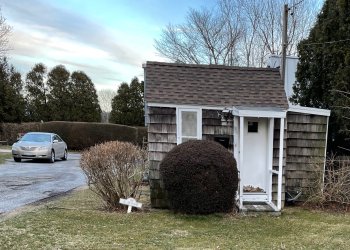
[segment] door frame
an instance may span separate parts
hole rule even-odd
[[[268,203],[277,211],[281,211],[282,191],[283,155],[284,125],[284,121],[286,117],[286,110],[273,108],[249,107],[233,107],[232,112],[234,116],[233,136],[234,142],[234,156],[237,161],[237,166],[240,174],[244,169],[244,137],[245,123],[245,119],[250,118],[268,118],[268,127],[267,154],[268,154],[267,161],[266,175],[267,175],[268,184],[267,196],[262,196],[251,194],[247,194],[243,193],[243,181],[239,182],[238,197],[239,208],[243,208],[243,201],[259,202],[262,201]],[[273,170],[273,146],[274,124],[274,119],[280,119],[280,129],[278,170]],[[277,173],[278,177],[277,185],[278,187],[277,204],[272,203],[272,175]]]
[[[240,168],[240,172],[243,194],[243,200],[250,201],[255,201],[268,202],[272,199],[271,195],[272,178],[271,173],[272,167],[273,145],[270,143],[273,143],[273,118],[265,118],[247,117],[243,119],[243,132],[245,140],[244,143],[245,150],[247,150],[247,144],[255,143],[248,140],[247,135],[249,134],[248,129],[248,121],[258,122],[258,129],[257,133],[264,133],[264,137],[266,134],[266,138],[259,147],[265,147],[263,158],[263,163],[259,166],[263,169],[259,169],[264,173],[254,173],[260,177],[259,179],[264,179],[264,185],[260,187],[263,188],[265,192],[244,192],[244,186],[249,184],[249,178],[247,178],[246,171],[249,171],[244,167]],[[248,158],[243,153],[243,161],[247,161]],[[248,168],[251,164],[250,163],[248,167],[248,162],[244,162]],[[261,131],[262,127],[264,127],[265,131]],[[272,132],[271,134],[270,126],[272,126]],[[256,143],[260,143],[260,137],[259,139]],[[253,172],[250,168],[249,173]],[[265,123],[263,126],[261,123]]]

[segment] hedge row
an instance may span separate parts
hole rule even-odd
[[[69,149],[78,150],[85,149],[96,144],[108,141],[126,141],[141,145],[144,137],[147,138],[147,129],[144,127],[133,127],[114,124],[98,123],[54,121],[53,122],[37,123],[24,123],[20,124],[4,123],[0,125],[0,139],[4,141],[5,139],[10,144],[14,143],[17,139],[19,133],[34,132],[51,132],[56,133],[61,136],[63,140],[67,142]]]

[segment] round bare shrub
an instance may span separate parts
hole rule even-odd
[[[219,144],[213,141],[188,141],[173,148],[166,156],[160,164],[160,170],[164,185],[167,192],[170,206],[175,212],[179,212],[191,214],[208,214],[218,212],[230,212],[234,209],[235,196],[238,185],[238,174],[236,162],[231,153],[225,148]]]
[[[83,152],[81,158],[80,165],[87,177],[89,188],[101,197],[106,207],[113,210],[121,208],[119,201],[120,198],[128,198],[130,197],[138,199],[140,195],[139,189],[142,183],[143,175],[148,165],[147,162],[147,155],[146,151],[128,142],[114,141],[96,145]]]

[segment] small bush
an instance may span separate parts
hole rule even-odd
[[[321,167],[317,165],[314,167],[313,174],[313,178],[309,190],[307,190],[307,194],[308,198],[305,203],[307,203],[316,205],[320,207],[326,207],[336,205],[339,207],[343,207],[347,209],[350,207],[350,160],[348,159],[340,160],[342,159],[337,159],[333,156],[326,160],[326,168],[323,172],[323,166]]]
[[[115,210],[120,208],[119,199],[133,197],[131,198],[139,199],[140,194],[139,189],[142,183],[143,175],[148,165],[147,162],[147,155],[146,151],[130,143],[126,142],[113,141],[97,145],[82,153],[80,165],[87,177],[89,188],[101,197],[107,209]]]
[[[218,212],[230,212],[234,209],[235,196],[238,185],[238,174],[236,162],[231,153],[218,143],[211,141],[188,141],[172,149],[163,160],[160,165],[160,170],[171,208],[176,212],[181,212],[191,214],[208,214]]]

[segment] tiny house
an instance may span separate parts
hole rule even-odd
[[[188,140],[214,140],[226,147],[233,155],[237,162],[240,182],[237,197],[237,204],[241,210],[263,204],[267,206],[273,211],[281,211],[284,205],[286,191],[292,191],[304,189],[311,185],[312,172],[315,166],[324,169],[329,110],[292,106],[288,102],[279,69],[267,68],[250,68],[210,65],[195,65],[154,62],[148,62],[144,65],[145,77],[145,109],[146,123],[148,127],[148,146],[150,165],[150,174],[151,202],[153,207],[164,208],[168,207],[167,197],[159,171],[159,164],[166,154],[175,146]]]

